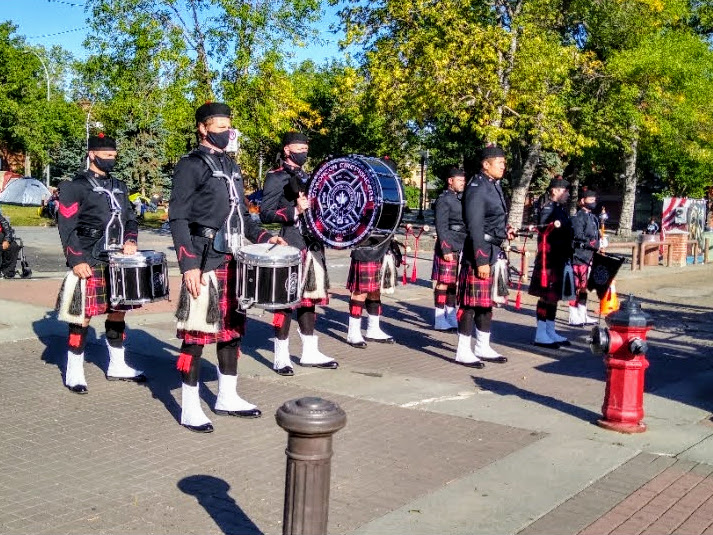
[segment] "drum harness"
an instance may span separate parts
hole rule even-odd
[[[87,178],[91,185],[94,192],[102,193],[106,195],[109,201],[111,212],[111,216],[104,230],[104,248],[102,252],[120,251],[123,247],[124,227],[121,219],[122,207],[115,195],[123,193],[121,189],[114,187],[114,180],[110,177],[112,187],[109,189],[101,186],[94,177],[88,176]],[[99,237],[99,230],[86,227],[81,227],[76,230],[79,235],[83,235],[91,237]],[[114,241],[111,235],[113,229],[117,229],[117,223],[119,232],[118,240]]]
[[[235,178],[240,176],[239,172],[234,171],[229,175],[219,168],[216,163],[209,155],[199,151],[194,151],[194,154],[201,158],[211,170],[213,177],[219,178],[224,180],[227,188],[230,200],[230,211],[222,227],[212,235],[215,249],[222,252],[230,252],[235,256],[236,252],[242,248],[244,244],[244,222],[242,214],[239,208],[239,202],[242,202],[239,197],[235,183]],[[237,214],[240,224],[238,230],[231,224]]]

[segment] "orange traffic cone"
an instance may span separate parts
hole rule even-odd
[[[603,299],[600,302],[600,315],[605,316],[613,312],[618,310],[620,305],[619,302],[615,287],[615,281],[613,280]]]

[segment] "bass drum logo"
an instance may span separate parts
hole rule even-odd
[[[306,211],[309,228],[327,245],[336,249],[343,249],[351,247],[364,240],[374,228],[378,214],[376,209],[382,202],[378,179],[368,166],[357,160],[349,158],[338,158],[325,163],[315,172],[308,189],[308,197],[312,202],[311,210]]]

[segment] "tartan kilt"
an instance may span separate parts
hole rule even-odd
[[[458,305],[470,307],[493,307],[492,292],[493,278],[491,265],[491,276],[486,279],[482,279],[478,278],[476,268],[470,265],[462,265],[458,279]]]
[[[188,344],[206,345],[221,342],[227,342],[243,336],[245,332],[246,322],[246,314],[240,310],[236,293],[237,275],[237,262],[232,258],[214,270],[218,285],[218,303],[221,317],[219,331],[215,333],[208,333],[196,331],[177,330],[177,337]],[[202,287],[200,291],[207,291],[207,287]],[[183,282],[181,290],[183,292]]]
[[[359,261],[351,259],[351,261],[346,288],[353,293],[366,293],[380,291],[381,287],[381,272],[382,262],[378,261]]]
[[[586,293],[587,291],[589,264],[573,264],[572,267],[574,275],[574,280],[576,289],[578,293]]]
[[[87,279],[86,286],[85,317],[88,318],[116,311],[125,311],[140,308],[142,305],[118,305],[114,308],[110,302],[110,294],[109,271],[108,264],[102,263],[92,267],[92,276]]]
[[[452,261],[447,261],[438,254],[434,252],[431,280],[436,281],[436,283],[446,284],[448,285],[458,283],[458,257]]]
[[[554,303],[562,299],[562,292],[564,269],[564,264],[561,265],[553,263],[548,267],[543,266],[539,253],[534,264],[533,272],[530,281],[530,285],[528,289],[528,294],[538,297],[546,302]],[[543,269],[545,272],[546,286],[542,286]]]

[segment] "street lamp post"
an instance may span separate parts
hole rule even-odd
[[[30,49],[30,53],[31,52],[37,57],[41,64],[45,72],[46,78],[46,99],[49,106],[50,100],[50,78],[48,69],[45,63],[39,54],[35,50]],[[47,186],[50,187],[50,166],[48,161],[45,167],[44,172]]]
[[[426,166],[429,154],[428,150],[420,152],[421,160],[420,164],[421,166],[420,187],[419,198],[419,210],[417,218],[420,222],[424,220],[423,210],[424,200],[424,188],[425,166]]]

